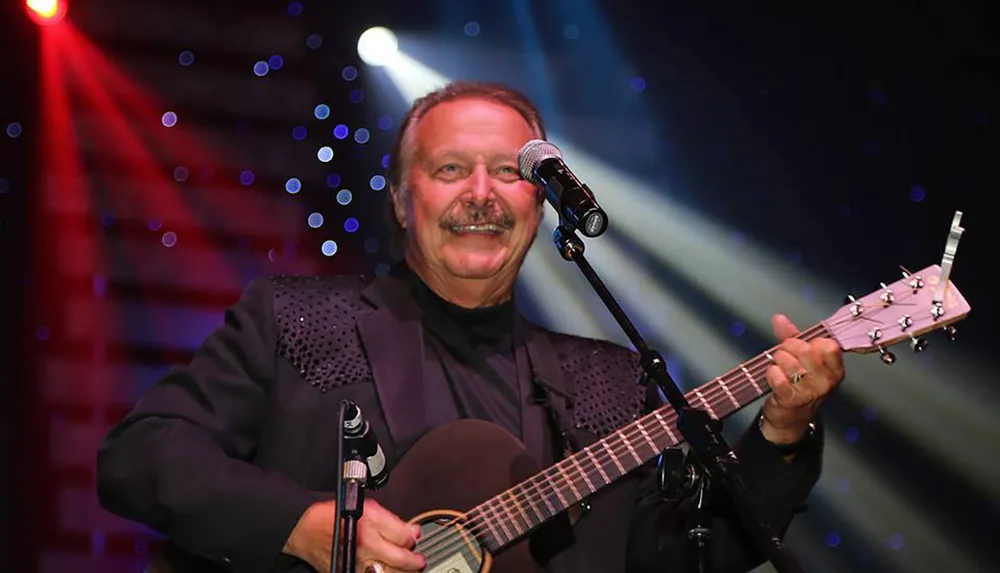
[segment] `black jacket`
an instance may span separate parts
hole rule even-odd
[[[335,488],[337,408],[344,397],[360,405],[379,437],[391,464],[400,454],[399,448],[428,430],[422,416],[422,331],[419,312],[402,281],[391,277],[369,280],[353,277],[275,277],[255,280],[225,315],[225,323],[202,344],[189,364],[174,369],[156,384],[103,441],[98,457],[98,496],[106,510],[148,525],[170,539],[167,552],[180,571],[257,573],[310,570],[302,562],[280,553],[287,538],[305,508]],[[651,464],[595,494],[588,514],[574,526],[574,542],[550,563],[551,572],[682,572],[682,511],[659,500]],[[610,343],[556,333],[525,323],[534,372],[573,399],[567,410],[572,432],[584,446],[639,417],[649,395],[637,382],[640,370],[634,352]],[[763,516],[782,532],[819,478],[822,438],[788,464],[764,441],[755,424],[738,444],[747,483],[759,500]],[[719,571],[746,571],[761,562],[723,505],[714,523],[714,563]],[[522,407],[524,445],[543,467],[552,464],[545,409],[528,401]]]

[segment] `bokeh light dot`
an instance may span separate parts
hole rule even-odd
[[[20,137],[23,131],[21,124],[17,122],[12,122],[7,125],[6,132],[7,136],[14,139]]]
[[[364,98],[364,94],[363,90],[359,89],[355,89],[350,92],[349,98],[351,102],[356,104],[362,102]]]
[[[911,201],[916,202],[922,202],[926,197],[926,193],[925,189],[920,186],[913,186],[910,190],[910,197]]]
[[[307,219],[307,223],[310,227],[315,229],[321,227],[324,222],[324,218],[322,214],[317,212],[314,212],[309,215]]]
[[[889,541],[889,546],[894,549],[897,550],[901,549],[905,544],[905,540],[903,535],[899,533],[895,533],[890,536]]]
[[[352,192],[348,189],[342,189],[337,193],[336,198],[338,204],[343,205],[347,205],[351,203],[353,196]]]
[[[563,34],[566,39],[574,40],[579,38],[580,34],[580,30],[578,25],[573,24],[569,24],[564,27]]]
[[[330,109],[328,105],[324,104],[318,104],[314,109],[314,117],[320,120],[324,120],[328,118],[330,114]]]
[[[278,255],[278,254],[275,248],[270,248],[268,252],[268,260],[271,262],[276,262]]]
[[[381,263],[376,265],[375,272],[376,276],[381,277],[387,276],[392,268],[386,263]]]
[[[860,432],[858,428],[853,426],[851,426],[845,429],[844,434],[845,440],[850,443],[854,443],[858,440],[860,436]]]
[[[46,326],[43,325],[36,328],[36,338],[43,341],[49,339],[50,335],[50,329]]]
[[[878,416],[877,417],[877,412],[874,408],[870,406],[865,406],[862,411],[862,415],[865,420],[871,422],[876,420]]]
[[[326,163],[332,160],[334,154],[333,149],[328,146],[322,146],[317,152],[317,158],[322,162]]]
[[[345,139],[349,134],[349,129],[346,125],[342,124],[338,124],[333,131],[334,136],[338,139]]]
[[[102,213],[100,217],[100,222],[102,226],[106,227],[110,227],[114,225],[115,221],[114,216],[109,213]]]
[[[379,118],[378,122],[378,126],[380,130],[386,131],[391,129],[393,125],[393,121],[391,117],[387,115],[384,115]]]
[[[193,64],[195,60],[195,56],[193,52],[189,50],[184,50],[179,54],[178,61],[182,66],[189,66]]]
[[[841,536],[836,532],[830,532],[826,537],[826,543],[828,547],[834,548],[839,546],[841,542]]]
[[[294,1],[289,3],[288,8],[288,13],[293,16],[299,16],[303,13],[304,9],[302,3],[298,1]]]
[[[338,250],[338,246],[336,242],[332,240],[327,240],[322,244],[321,248],[321,252],[326,256],[332,256],[336,254]]]
[[[348,65],[344,68],[341,75],[345,81],[351,81],[355,80],[358,76],[358,70],[353,66]]]
[[[179,166],[174,169],[173,174],[175,181],[180,182],[185,182],[189,178],[190,174],[189,170],[183,166]]]
[[[282,68],[284,62],[282,56],[278,55],[273,55],[268,59],[268,64],[271,69],[277,70]]]
[[[344,230],[349,233],[353,233],[357,231],[359,227],[359,220],[353,217],[350,217],[345,220],[344,225]]]
[[[308,36],[306,40],[306,43],[308,47],[315,50],[321,47],[323,43],[322,37],[318,34],[315,33]]]
[[[381,163],[383,168],[388,169],[391,161],[391,157],[390,154],[387,154],[383,156],[382,161]]]
[[[380,191],[384,189],[386,185],[386,181],[384,176],[380,175],[374,175],[370,180],[370,186],[372,190],[376,191]]]
[[[744,324],[740,321],[733,321],[730,326],[730,331],[732,335],[737,337],[742,336],[746,332],[746,328]]]
[[[263,61],[259,61],[254,64],[253,72],[259,77],[263,77],[269,72],[269,66],[267,62]]]
[[[287,193],[292,194],[296,194],[300,192],[301,188],[301,183],[298,178],[292,177],[287,180],[285,184],[285,189]]]
[[[474,37],[478,35],[481,31],[481,27],[479,23],[475,21],[468,21],[464,26],[463,30],[465,34],[469,37]]]
[[[0,177],[0,194],[7,193],[10,189],[10,183],[8,179]]]
[[[168,111],[163,114],[161,118],[162,125],[169,128],[175,126],[178,120],[177,114],[172,111]]]
[[[154,219],[147,221],[147,226],[150,231],[158,231],[162,228],[163,224],[160,220]]]
[[[308,135],[308,131],[306,127],[300,125],[295,127],[292,131],[292,135],[293,139],[301,141],[305,139]]]
[[[374,238],[369,238],[365,240],[364,247],[365,251],[370,254],[377,252],[380,246],[378,239]]]
[[[634,77],[630,82],[630,86],[632,90],[637,92],[641,92],[645,90],[647,85],[645,79],[641,77]]]
[[[332,173],[326,176],[326,184],[329,188],[334,189],[338,187],[341,183],[342,179],[340,175],[336,173]]]
[[[245,186],[249,186],[253,184],[255,177],[253,172],[249,170],[245,170],[240,173],[239,178],[241,184]]]
[[[367,143],[370,139],[370,133],[368,129],[364,128],[359,128],[355,133],[354,138],[357,144],[363,144]]]
[[[161,241],[164,246],[170,248],[177,244],[177,236],[173,231],[168,231],[163,234]]]

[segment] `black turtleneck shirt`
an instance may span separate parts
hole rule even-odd
[[[521,438],[521,380],[530,375],[526,352],[515,327],[517,316],[513,299],[491,307],[472,309],[460,307],[438,296],[414,273],[403,264],[399,270],[408,279],[414,297],[421,311],[424,336],[424,400],[430,428],[462,418],[477,418],[495,423]]]

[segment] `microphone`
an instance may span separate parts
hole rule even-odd
[[[386,459],[374,431],[368,422],[364,419],[360,407],[349,401],[344,423],[344,434],[345,442],[351,444],[351,450],[363,457],[368,468],[369,477],[368,484],[372,488],[376,489],[382,486],[388,481],[389,471]]]
[[[608,217],[597,203],[592,192],[586,185],[581,183],[565,164],[560,151],[555,145],[543,140],[531,140],[522,147],[518,154],[519,170],[523,178],[541,185],[545,190],[547,200],[555,208],[561,219],[588,237],[597,237],[604,233],[608,225]]]

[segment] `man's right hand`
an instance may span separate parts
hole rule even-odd
[[[420,534],[419,526],[406,523],[373,500],[366,498],[362,517],[358,523],[357,534],[356,573],[364,573],[366,567],[375,561],[381,562],[391,571],[421,571],[426,565],[424,557],[412,551]],[[287,540],[283,552],[303,560],[320,573],[329,573],[334,522],[339,517],[334,501],[313,503],[303,514]]]

